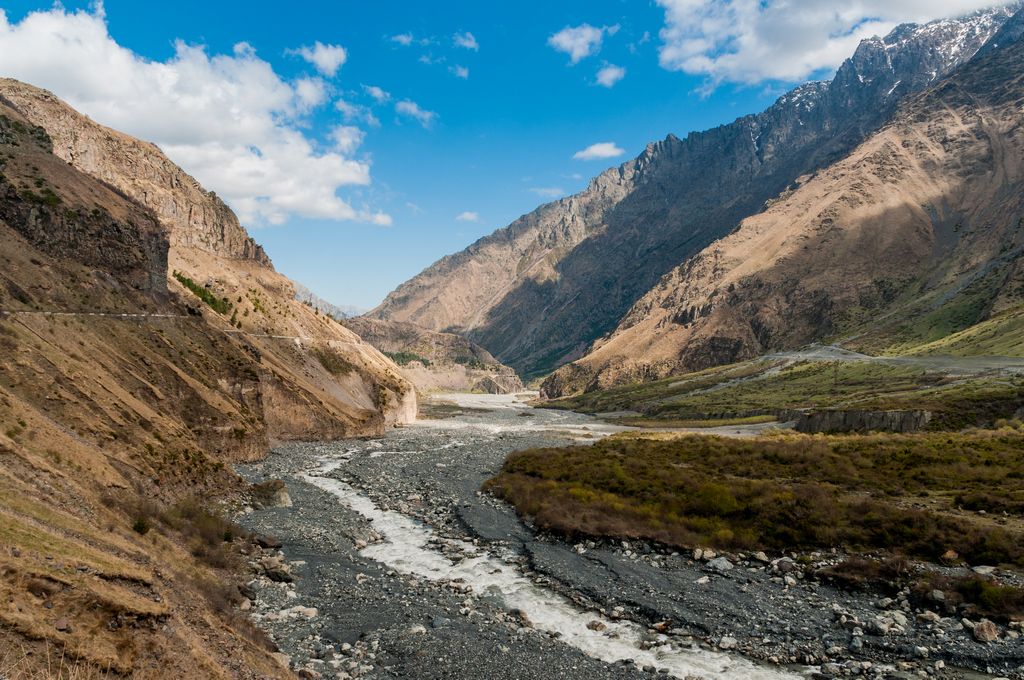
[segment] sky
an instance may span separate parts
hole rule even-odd
[[[806,80],[829,79],[861,39],[886,33],[898,24],[961,15],[996,3],[974,0],[849,0],[837,8],[816,0],[598,0],[551,2],[292,2],[287,5],[259,1],[145,3],[124,1],[46,3],[0,0],[0,73],[49,90],[98,122],[156,144],[175,162],[230,205],[279,270],[331,303],[372,309],[392,290],[446,254],[454,253],[544,203],[585,189],[591,178],[640,154],[649,142],[711,128],[766,108],[780,95]]]

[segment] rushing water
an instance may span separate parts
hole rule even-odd
[[[596,616],[578,607],[561,595],[537,585],[522,574],[517,565],[502,558],[501,554],[459,542],[459,546],[469,557],[455,565],[438,551],[432,528],[399,512],[381,510],[371,500],[349,485],[328,475],[343,465],[347,456],[327,454],[320,459],[320,467],[303,475],[308,482],[336,496],[339,501],[373,521],[373,528],[386,536],[385,540],[361,550],[361,555],[380,562],[399,572],[435,580],[463,579],[476,593],[509,609],[521,609],[538,630],[561,633],[561,640],[594,657],[610,662],[630,658],[638,664],[670,669],[669,674],[679,678],[694,675],[731,680],[798,678],[802,676],[756,665],[738,655],[712,652],[672,641],[645,651],[638,646],[647,630],[632,622],[603,620],[608,630],[597,632],[586,627]],[[447,420],[444,425],[450,429],[454,423]]]

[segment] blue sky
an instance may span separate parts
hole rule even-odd
[[[109,0],[100,5],[71,1],[59,5],[0,0],[7,19],[0,27],[0,73],[50,90],[99,122],[158,144],[177,163],[228,202],[281,271],[333,303],[372,308],[391,290],[444,255],[455,252],[549,200],[581,191],[593,176],[640,153],[648,142],[712,127],[768,107],[780,93],[809,78],[827,78],[863,37],[885,33],[901,21],[927,21],[993,4],[976,0],[853,0],[839,9],[822,8],[817,0],[622,1],[483,3],[342,2],[328,3],[204,2],[144,3]]]

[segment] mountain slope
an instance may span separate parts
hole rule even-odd
[[[653,379],[757,356],[767,351],[792,348],[838,334],[854,335],[853,347],[924,344],[1001,314],[1012,314],[1024,301],[1024,130],[1020,114],[1024,101],[1024,44],[1017,42],[985,53],[937,84],[904,100],[887,124],[849,155],[781,197],[765,212],[747,219],[732,233],[674,269],[632,308],[611,335],[596,342],[587,356],[550,376],[542,391],[550,397],[640,380]]]
[[[681,140],[672,135],[648,147],[638,158],[601,173],[584,192],[543,206],[460,252],[442,259],[394,291],[370,316],[464,334],[525,375],[540,374],[581,355],[590,342],[613,329],[622,315],[668,271],[730,231],[808,173],[848,154],[868,133],[880,126],[899,99],[937,81],[973,55],[1005,22],[1016,6],[976,14],[961,20],[901,26],[885,37],[864,41],[830,83],[809,83],[782,97],[767,111]]]
[[[34,125],[42,127],[52,140],[54,156],[108,185],[114,191],[146,207],[166,230],[169,243],[164,273],[170,291],[190,301],[193,308],[202,307],[198,299],[173,273],[177,272],[231,307],[225,314],[207,313],[212,323],[230,333],[241,334],[259,357],[263,396],[272,403],[269,435],[275,439],[326,439],[383,434],[383,425],[413,421],[416,413],[415,390],[397,374],[397,366],[357,336],[296,300],[292,281],[276,272],[262,249],[250,238],[231,210],[152,145],[100,125],[83,116],[49,92],[12,80],[0,80],[0,99],[17,108]],[[331,363],[330,355],[341,355],[343,364]],[[380,411],[383,417],[367,417],[366,411]]]

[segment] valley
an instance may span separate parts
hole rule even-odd
[[[294,669],[372,677],[497,677],[546,678],[637,677],[637,671],[678,677],[777,678],[806,676],[813,668],[826,675],[871,662],[868,677],[910,678],[919,670],[960,677],[1010,674],[1021,662],[1021,649],[1012,634],[989,646],[980,643],[940,606],[934,618],[919,614],[935,607],[913,585],[930,566],[912,564],[895,579],[907,584],[912,607],[900,608],[900,587],[862,582],[871,570],[843,572],[843,551],[811,550],[770,558],[756,551],[684,550],[641,539],[565,541],[517,518],[507,506],[479,491],[480,484],[499,470],[507,453],[532,447],[561,446],[606,437],[619,428],[565,411],[536,411],[512,397],[449,395],[466,413],[393,431],[382,441],[296,444],[273,451],[265,461],[238,468],[250,482],[279,477],[286,480],[293,506],[245,513],[239,523],[282,540],[281,556],[293,566],[294,584],[255,577],[254,617],[292,659]],[[856,621],[866,634],[852,637],[841,621]],[[902,621],[886,633],[872,627],[876,620]],[[938,567],[946,579],[970,571]],[[1004,570],[999,578],[1016,585],[1017,576]],[[886,596],[893,604],[881,609],[876,603]]]

